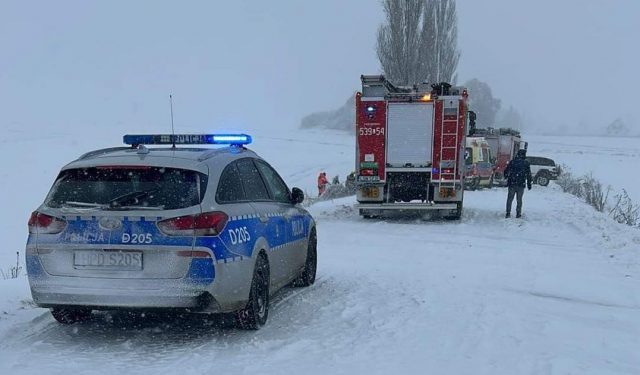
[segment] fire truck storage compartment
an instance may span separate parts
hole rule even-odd
[[[433,102],[424,103],[424,102],[412,103],[389,103],[387,117],[387,157],[386,164],[391,167],[426,167],[431,165],[433,137]]]
[[[395,201],[409,202],[414,200],[429,201],[433,201],[434,193],[432,186],[430,184],[431,177],[429,172],[387,172],[387,182],[386,186],[387,190],[386,195],[388,202],[397,202]]]

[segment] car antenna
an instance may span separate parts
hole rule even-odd
[[[172,94],[169,95],[170,101],[170,107],[171,121],[172,137],[172,141],[173,145],[172,148],[176,148],[175,140],[174,121],[173,111],[172,98]]]

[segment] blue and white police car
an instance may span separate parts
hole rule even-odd
[[[208,313],[235,312],[240,328],[257,329],[267,321],[270,296],[285,285],[308,286],[314,283],[316,274],[317,240],[314,218],[300,205],[304,193],[298,188],[289,189],[277,172],[255,153],[244,146],[252,141],[247,134],[190,135],[124,135],[125,146],[92,151],[63,167],[44,202],[30,217],[26,261],[32,296],[37,305],[50,308],[56,321],[67,324],[88,318],[93,310],[175,308]],[[221,148],[194,146],[203,144],[224,144]]]

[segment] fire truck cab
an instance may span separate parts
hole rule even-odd
[[[397,87],[380,75],[361,77],[363,91],[356,94],[356,182],[359,214],[366,217],[380,216],[390,210],[398,211],[431,210],[439,211],[445,218],[460,219],[462,212],[464,174],[465,168],[464,161],[465,141],[467,130],[467,89],[443,83],[430,85],[422,84],[411,87]]]

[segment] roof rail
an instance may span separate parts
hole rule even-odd
[[[125,147],[121,146],[119,147],[115,147],[105,148],[88,152],[82,155],[77,160],[81,160],[106,154],[113,152],[129,150],[131,150],[131,147]]]

